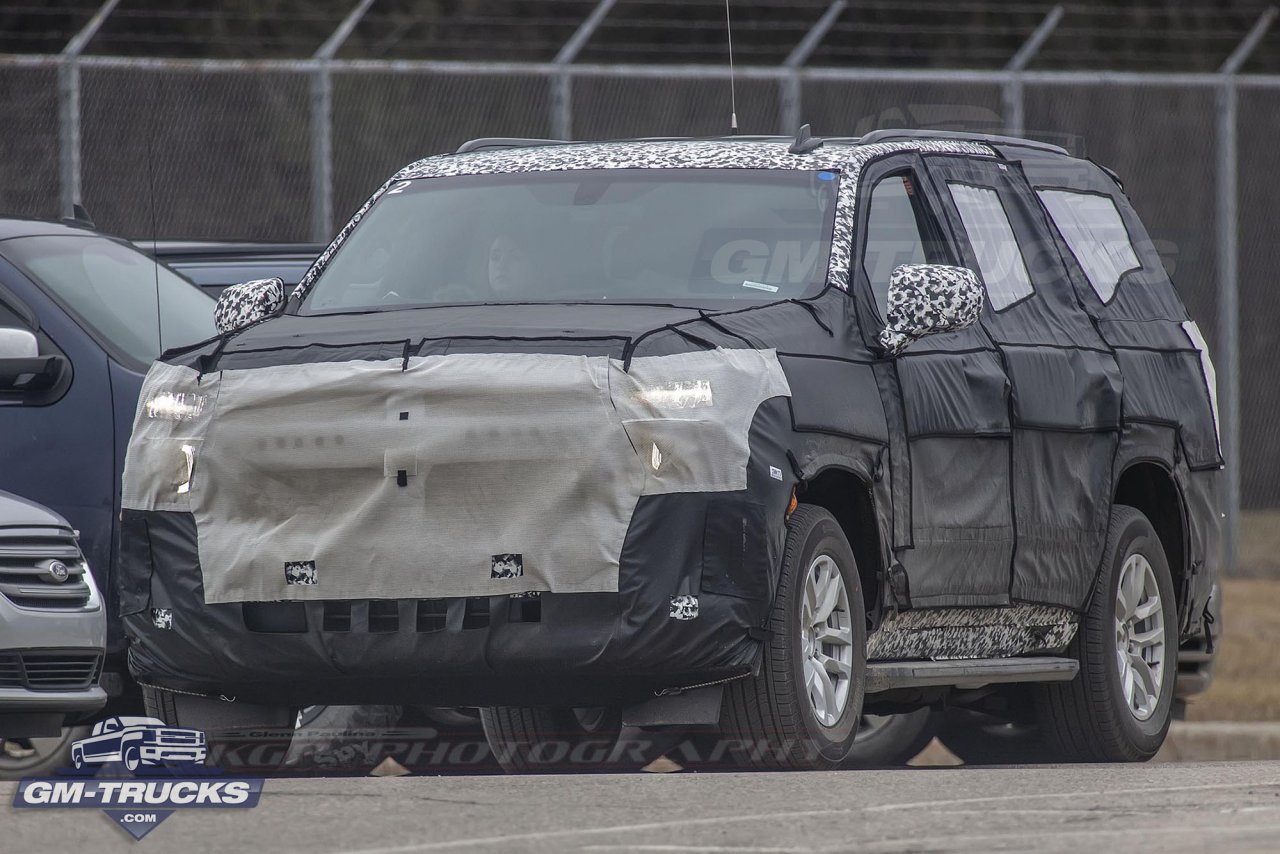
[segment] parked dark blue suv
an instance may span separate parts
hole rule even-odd
[[[124,638],[120,628],[113,569],[115,522],[120,510],[120,485],[126,447],[144,373],[162,349],[189,344],[214,335],[212,299],[188,281],[142,254],[131,244],[84,227],[31,220],[0,218],[0,460],[0,488],[51,507],[80,531],[80,542],[90,567],[109,605],[108,658],[103,684],[113,694],[122,690]],[[29,335],[3,334],[16,328],[36,335],[38,353],[6,351],[4,341],[31,340]]]

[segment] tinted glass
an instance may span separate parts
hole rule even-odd
[[[1113,200],[1103,195],[1062,190],[1038,190],[1037,193],[1100,300],[1105,303],[1110,300],[1121,278],[1127,272],[1141,267],[1120,214]]]
[[[214,301],[192,284],[137,251],[115,240],[94,236],[67,235],[17,238],[0,243],[0,253],[23,269],[111,349],[137,362],[150,363],[162,350],[194,343],[215,335],[213,316]]]
[[[868,213],[866,242],[864,248],[863,265],[882,317],[886,315],[890,276],[896,267],[903,264],[920,264],[926,262],[925,244],[918,222],[910,193],[913,188],[910,177],[906,175],[891,175],[880,180],[872,191]]]
[[[1032,294],[1033,288],[1023,256],[998,193],[995,189],[950,182],[948,186],[958,210],[976,257],[993,309],[999,311]]]
[[[384,309],[435,303],[560,301],[695,302],[761,302],[811,295],[823,288],[829,256],[838,178],[835,173],[785,170],[634,169],[574,171],[420,179],[394,185],[372,208],[314,284],[302,312]]]

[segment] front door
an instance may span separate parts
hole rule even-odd
[[[899,604],[913,607],[1002,605],[1009,602],[1009,577],[1014,545],[1013,511],[1010,478],[1012,454],[1008,380],[999,350],[981,324],[962,331],[932,335],[908,345],[900,355],[877,365],[882,396],[890,423],[895,565],[891,585]],[[864,169],[859,189],[854,282],[863,328],[877,334],[883,325],[889,278],[895,266],[908,263],[964,264],[919,154],[905,153],[876,161]]]

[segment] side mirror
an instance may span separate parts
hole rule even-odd
[[[220,333],[224,334],[238,330],[264,319],[275,316],[283,310],[286,301],[284,283],[278,278],[255,280],[228,287],[221,292],[214,313],[215,326]]]
[[[931,264],[899,265],[891,274],[887,298],[886,326],[880,337],[880,343],[889,354],[897,355],[911,342],[931,334],[962,329],[977,323],[982,309],[982,286],[974,272],[966,268]]]
[[[37,338],[30,330],[17,328],[0,328],[0,393],[6,392],[23,394],[26,400],[25,393],[47,391],[59,385],[66,368],[66,360],[60,355],[40,356]]]

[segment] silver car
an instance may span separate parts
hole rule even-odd
[[[101,598],[73,531],[64,519],[46,508],[0,491],[0,779],[48,772],[68,761],[70,743],[83,733],[74,726],[102,708],[108,698],[99,683],[106,636],[106,620]]]

